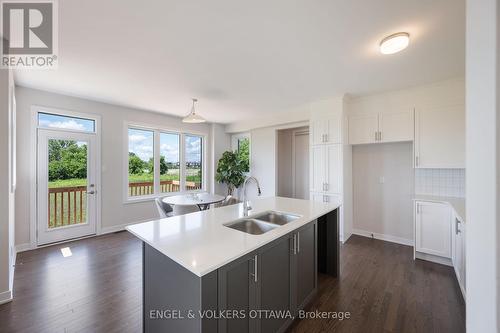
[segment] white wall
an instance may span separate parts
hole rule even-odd
[[[11,183],[12,171],[11,164],[12,154],[10,148],[11,144],[10,131],[10,123],[9,118],[11,115],[13,83],[12,73],[10,70],[0,69],[0,172],[3,176],[0,179],[0,304],[12,298],[12,282],[14,267],[13,268],[15,257],[13,244],[14,228],[14,195],[11,191]]]
[[[412,200],[414,192],[413,184],[412,143],[388,143],[386,144],[377,144],[353,146],[352,155],[353,201],[353,232],[365,235],[374,234],[379,237],[384,237],[388,240],[411,244],[413,237],[413,227]]]
[[[466,76],[467,80],[466,117],[466,219],[467,223],[466,234],[466,274],[467,286],[466,307],[466,324],[468,332],[500,332],[500,326],[500,204],[500,90],[500,58],[499,44],[500,36],[500,6],[497,0],[467,0]]]
[[[152,201],[136,203],[123,203],[124,181],[124,158],[123,153],[126,142],[123,131],[125,121],[175,129],[181,131],[195,131],[206,135],[207,175],[213,175],[213,170],[211,135],[211,124],[183,124],[180,118],[176,117],[82,99],[17,86],[17,157],[18,190],[16,194],[16,244],[24,246],[30,242],[30,212],[28,208],[30,200],[31,165],[30,128],[31,106],[36,105],[102,115],[102,186],[101,190],[102,210],[102,228],[104,232],[118,229],[124,225],[157,217],[157,213]],[[212,188],[211,177],[208,177],[207,189]],[[214,128],[215,133],[221,128]]]

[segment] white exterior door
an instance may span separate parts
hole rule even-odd
[[[96,143],[96,134],[44,129],[38,129],[37,170],[37,244],[41,245],[70,239],[95,234],[96,230],[97,206],[96,172],[97,168]]]
[[[451,208],[445,204],[418,201],[416,205],[415,241],[416,251],[430,254],[447,258],[451,258]]]

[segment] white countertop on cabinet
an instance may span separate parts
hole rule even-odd
[[[436,202],[448,204],[454,209],[455,213],[461,221],[465,222],[466,215],[465,214],[465,198],[451,197],[438,196],[422,195],[415,195],[414,200]]]
[[[332,211],[341,206],[340,199],[335,199],[328,203],[279,197],[252,199],[252,209],[249,213],[250,216],[267,211],[274,211],[290,213],[301,216],[298,219],[260,235],[249,234],[224,226],[225,224],[243,217],[243,204],[234,205],[146,222],[127,226],[127,230],[160,252],[198,276],[202,276],[246,254],[251,252],[272,241]]]

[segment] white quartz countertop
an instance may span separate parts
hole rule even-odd
[[[420,195],[415,195],[414,200],[437,202],[448,204],[454,209],[455,213],[461,221],[466,222],[465,219],[466,215],[465,214],[465,198],[451,197],[438,196]]]
[[[198,276],[202,276],[276,239],[339,207],[341,203],[340,199],[332,199],[329,203],[278,197],[252,199],[253,210],[249,211],[249,216],[271,210],[299,215],[298,219],[260,235],[249,234],[224,226],[227,223],[243,217],[243,204],[229,206],[151,221],[133,225],[127,226],[127,230],[160,252]]]

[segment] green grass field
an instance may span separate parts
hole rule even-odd
[[[82,223],[86,222],[86,195],[82,195],[82,203],[83,211],[80,213],[80,196],[78,191],[76,194],[76,199],[73,193],[68,196],[68,192],[64,192],[64,198],[62,198],[63,193],[54,193],[50,194],[50,213],[49,226],[50,228]],[[84,186],[88,185],[86,179],[67,179],[65,180],[60,180],[50,181],[48,185],[51,188],[58,188]],[[144,174],[140,175],[129,175],[129,183],[153,182],[153,176],[149,174]],[[170,169],[167,174],[159,176],[161,181],[168,180],[179,180],[179,169]],[[199,169],[188,169],[187,171],[186,180],[199,183],[201,179],[198,173]],[[55,200],[57,200],[57,210],[55,210]],[[61,217],[61,204],[63,204],[63,211]]]

